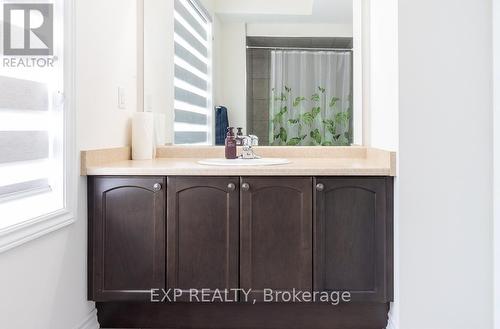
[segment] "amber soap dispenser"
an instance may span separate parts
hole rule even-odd
[[[227,129],[227,133],[225,141],[225,155],[226,159],[236,159],[237,157],[237,143],[234,131],[234,127],[230,127]]]

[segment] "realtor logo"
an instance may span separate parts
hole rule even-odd
[[[9,56],[49,56],[53,55],[53,4],[40,4],[42,3],[24,4],[4,4],[4,55]]]

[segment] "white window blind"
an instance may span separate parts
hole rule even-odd
[[[51,114],[49,110],[49,89],[47,83],[4,76],[0,76],[0,173],[0,199],[14,196],[27,192],[31,193],[50,190],[49,177],[49,166],[51,149],[50,145],[51,135],[50,129]]]
[[[211,138],[211,48],[212,41],[211,32],[211,18],[199,2],[195,0],[175,0],[174,8],[174,46],[175,50],[174,61],[175,70],[174,77],[175,98],[174,105],[175,116],[174,125],[174,144],[210,144]]]

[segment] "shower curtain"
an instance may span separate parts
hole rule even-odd
[[[350,145],[352,141],[352,51],[271,51],[271,74],[270,135],[270,145],[316,145],[331,146]]]

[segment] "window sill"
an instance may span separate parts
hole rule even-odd
[[[0,211],[3,214],[4,220],[2,224],[0,220],[0,253],[4,252],[25,243],[69,225],[75,221],[75,214],[67,208],[57,207],[52,207],[52,209],[60,209],[55,211],[44,211],[45,215],[36,217],[29,213],[32,209],[27,201],[22,207],[18,205],[17,209],[29,209],[23,213],[18,210],[15,217],[8,215],[14,213],[11,211]],[[20,220],[21,217],[28,218],[33,218],[26,220]],[[6,204],[2,204],[0,208],[5,208]],[[52,193],[47,193],[44,197],[49,196]],[[15,200],[25,202],[28,200]],[[9,205],[11,207],[16,203]],[[47,205],[51,204],[48,201]],[[41,198],[39,196],[34,198]]]

